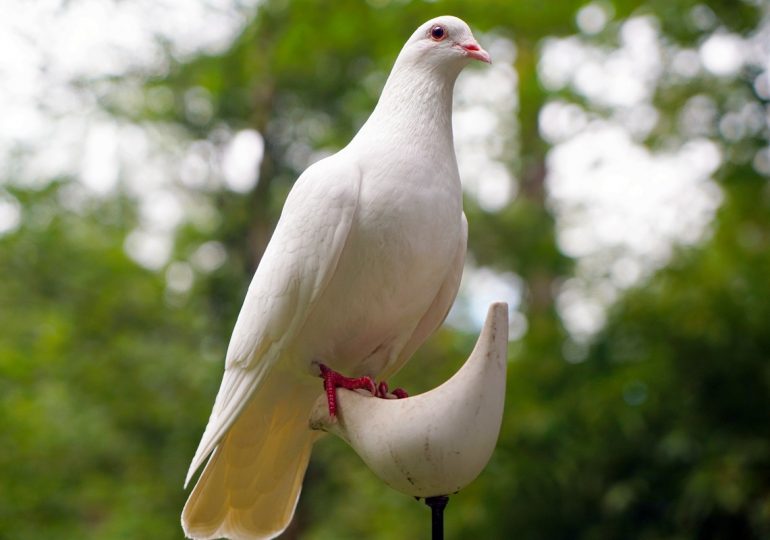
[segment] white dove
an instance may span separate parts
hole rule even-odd
[[[204,461],[211,455],[182,512],[182,527],[189,538],[273,539],[288,526],[296,507],[311,448],[318,435],[308,429],[309,414],[320,390],[318,377],[323,365],[326,382],[337,386],[351,383],[330,369],[355,376],[387,378],[396,372],[445,319],[459,286],[466,251],[467,225],[462,208],[462,193],[453,144],[452,97],[455,80],[470,58],[490,62],[489,55],[479,46],[467,24],[454,16],[442,16],[424,23],[412,34],[399,54],[373,113],[348,145],[339,152],[310,166],[297,180],[249,288],[228,346],[223,380],[207,426],[189,470],[185,486]],[[333,388],[329,396],[331,412],[335,406]]]

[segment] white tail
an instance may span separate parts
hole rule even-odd
[[[294,514],[313,443],[319,436],[308,429],[308,416],[317,393],[309,392],[305,386],[291,382],[281,377],[270,377],[270,381],[257,392],[216,448],[187,501],[182,514],[182,525],[186,535],[194,539],[228,538],[233,539],[268,539],[279,535],[289,524]]]

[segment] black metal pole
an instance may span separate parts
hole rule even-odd
[[[432,520],[432,540],[444,540],[444,512],[449,500],[449,496],[438,496],[425,498],[425,504],[431,508]]]

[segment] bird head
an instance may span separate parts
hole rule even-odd
[[[490,55],[478,44],[469,27],[463,20],[452,16],[442,16],[430,20],[419,27],[412,35],[405,45],[402,54],[408,55],[413,62],[435,66],[455,66],[462,67],[471,59],[479,60],[487,63],[491,63]]]

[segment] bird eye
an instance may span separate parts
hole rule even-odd
[[[430,30],[430,37],[435,41],[442,41],[446,36],[446,31],[444,27],[440,25],[434,25]]]

